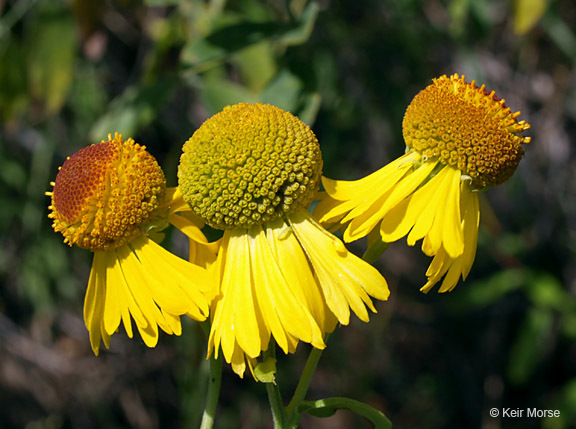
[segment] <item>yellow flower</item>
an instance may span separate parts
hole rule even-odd
[[[133,336],[131,316],[144,342],[149,347],[154,347],[158,340],[158,327],[170,334],[181,335],[180,315],[187,315],[197,320],[206,320],[209,308],[208,299],[202,293],[209,288],[209,277],[205,269],[174,256],[150,239],[147,235],[166,226],[169,221],[180,216],[175,213],[182,204],[175,188],[166,189],[164,174],[153,156],[131,139],[124,141],[117,132],[114,137],[82,149],[67,159],[59,170],[51,192],[45,194],[51,197],[50,214],[54,230],[63,234],[65,243],[93,251],[94,257],[84,304],[84,316],[94,354],[98,355],[101,341],[109,348],[110,338],[122,321],[129,338]],[[187,225],[188,231],[195,228],[199,231],[198,227]]]
[[[406,110],[403,122],[403,133],[407,149],[404,155],[369,176],[356,181],[340,181],[322,178],[326,196],[317,206],[315,213],[322,224],[338,224],[343,228],[345,241],[349,242],[367,235],[373,230],[378,231],[383,242],[393,242],[405,236],[410,246],[422,239],[422,252],[434,258],[426,273],[428,281],[420,290],[427,292],[444,277],[439,292],[452,291],[460,277],[466,279],[475,258],[479,220],[478,190],[503,183],[512,175],[524,153],[523,145],[531,139],[520,134],[530,127],[526,122],[517,120],[520,112],[513,113],[494,93],[478,87],[455,74],[449,78],[445,76],[436,79],[416,96]]]
[[[218,356],[220,348],[235,372],[243,376],[247,361],[251,370],[262,351],[266,351],[272,336],[284,353],[293,353],[299,341],[310,343],[317,348],[324,348],[324,334],[333,331],[337,323],[348,324],[351,310],[363,321],[368,321],[368,309],[376,311],[370,297],[385,300],[389,294],[386,282],[376,269],[347,251],[343,243],[316,223],[307,210],[318,189],[323,164],[317,139],[308,126],[289,113],[270,105],[241,103],[227,108],[206,121],[184,146],[178,173],[180,189],[191,210],[213,228],[224,230],[219,254],[213,267],[218,278],[216,296],[211,306],[211,328],[208,353]]]

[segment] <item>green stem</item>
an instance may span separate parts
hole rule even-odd
[[[219,398],[222,375],[222,357],[216,359],[212,355],[209,360],[209,378],[208,383],[206,403],[202,418],[200,429],[212,429],[214,424],[215,416]],[[208,339],[210,328],[210,323],[207,321],[201,324],[202,328]]]
[[[266,387],[268,395],[273,417],[274,427],[276,429],[284,429],[284,421],[285,421],[283,405],[282,400],[278,387],[275,383],[266,383]]]
[[[311,380],[324,350],[313,347],[309,355],[304,369],[292,398],[286,409],[286,413],[289,417],[290,423],[297,425],[297,421],[292,421],[296,418],[297,419],[299,415],[296,411],[298,406],[305,398],[311,383]],[[325,338],[325,343],[328,340],[329,334],[327,334]]]
[[[275,381],[271,382],[265,383],[273,417],[274,429],[284,429],[286,418],[282,398],[278,386]],[[275,359],[275,342],[271,340],[267,350],[264,354],[264,360],[271,359]]]
[[[222,361],[221,357],[217,359],[210,357],[210,370],[207,395],[206,403],[202,418],[200,429],[212,429],[214,422],[220,390],[222,373]]]
[[[302,403],[303,411],[319,417],[325,417],[333,415],[338,409],[347,409],[365,418],[373,423],[375,429],[391,429],[392,425],[389,419],[380,411],[366,404],[349,398],[341,397],[335,397],[313,401],[306,401]]]

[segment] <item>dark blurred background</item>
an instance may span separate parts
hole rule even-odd
[[[161,336],[158,348],[147,349],[138,337],[130,341],[122,331],[113,337],[111,350],[94,358],[82,318],[82,304],[91,262],[91,252],[69,247],[51,230],[45,193],[66,156],[117,131],[147,146],[165,169],[170,185],[176,185],[176,172],[181,146],[204,120],[227,104],[243,101],[264,101],[291,111],[311,125],[321,141],[327,177],[356,180],[404,153],[401,130],[402,114],[414,95],[439,75],[457,72],[492,89],[533,126],[525,157],[511,181],[482,194],[482,217],[477,258],[468,280],[449,294],[420,293],[429,259],[403,242],[395,243],[376,263],[390,283],[392,294],[367,325],[356,320],[331,336],[308,397],[347,396],[364,401],[384,411],[397,428],[576,428],[576,202],[574,136],[576,129],[576,5],[573,0],[394,0],[323,1],[289,0],[122,0],[0,0],[0,428],[181,428],[198,426],[206,383],[205,341],[199,325],[185,320],[183,337]],[[242,381],[226,367],[216,428],[272,428],[264,385],[255,383],[249,376]],[[279,386],[288,399],[307,357],[308,347],[302,344],[295,356],[279,357]],[[369,423],[341,410],[329,419],[303,418],[302,428],[369,428]],[[491,418],[488,412],[491,408],[560,409],[561,418]],[[182,249],[182,238],[173,233],[165,246]],[[366,244],[360,241],[351,248],[360,255]]]

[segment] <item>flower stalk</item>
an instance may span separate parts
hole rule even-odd
[[[220,392],[222,373],[222,360],[220,357],[216,359],[212,356],[209,361],[209,368],[210,368],[207,393],[206,405],[203,414],[200,429],[212,429],[213,427]]]

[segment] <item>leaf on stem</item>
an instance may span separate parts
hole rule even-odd
[[[267,383],[271,383],[276,384],[275,378],[276,370],[276,359],[272,357],[267,357],[263,362],[259,362],[254,368],[254,375],[257,380],[261,382]]]

